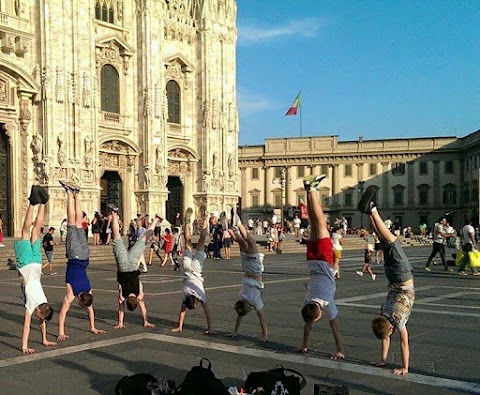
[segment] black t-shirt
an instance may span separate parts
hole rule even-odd
[[[130,294],[139,295],[139,279],[140,271],[136,270],[131,272],[123,272],[117,271],[117,281],[122,288],[122,295],[126,300]]]
[[[51,242],[53,242],[53,236],[49,233],[48,233],[43,237],[42,244],[45,251],[53,251],[53,246]]]

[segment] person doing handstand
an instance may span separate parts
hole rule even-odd
[[[393,370],[393,374],[400,375],[407,374],[409,369],[409,338],[406,325],[411,313],[415,298],[413,275],[413,269],[398,239],[389,231],[381,217],[374,201],[376,190],[375,186],[369,186],[364,193],[358,205],[359,211],[368,215],[377,235],[380,239],[384,255],[384,267],[386,276],[389,282],[387,298],[381,309],[381,315],[372,321],[372,329],[376,337],[382,341],[380,361],[373,364],[377,366],[384,366],[387,360],[391,336],[396,330],[399,332],[402,358],[402,367]]]
[[[95,316],[93,306],[93,296],[91,286],[86,271],[89,264],[90,252],[85,232],[82,224],[83,214],[79,192],[80,188],[75,183],[60,181],[66,192],[67,200],[67,224],[66,247],[67,266],[66,275],[66,294],[59,314],[58,331],[57,340],[62,341],[70,338],[65,332],[65,323],[67,314],[74,299],[77,298],[78,303],[82,308],[87,310],[91,332],[95,334],[104,334],[105,330],[100,330],[95,327]]]
[[[53,308],[49,305],[41,284],[42,258],[40,248],[41,242],[39,238],[44,220],[45,206],[49,198],[47,191],[42,187],[33,185],[30,192],[29,203],[25,216],[22,231],[22,239],[14,243],[14,248],[16,260],[16,267],[22,279],[21,286],[25,304],[25,312],[22,339],[22,352],[25,354],[31,354],[35,352],[35,348],[29,348],[28,343],[29,339],[31,320],[33,314],[40,320],[40,329],[42,337],[42,344],[45,346],[55,346],[56,342],[51,342],[47,340],[47,335],[46,322],[51,320],[53,313]],[[35,222],[33,221],[34,209],[38,204],[37,216]]]
[[[237,316],[234,331],[230,336],[234,338],[237,334],[243,317],[249,313],[253,307],[257,313],[262,333],[261,341],[267,341],[268,331],[263,309],[264,305],[262,298],[262,291],[264,287],[262,280],[264,254],[259,253],[256,243],[251,234],[244,226],[236,214],[234,216],[233,225],[238,227],[238,234],[231,229],[227,229],[231,236],[239,245],[241,255],[242,269],[245,275],[242,280],[242,287],[240,293],[240,300],[237,301],[234,306]],[[220,221],[223,227],[228,228],[228,224],[224,211],[220,217]]]
[[[298,351],[302,353],[306,352],[309,338],[313,324],[322,318],[323,313],[327,314],[336,346],[336,352],[331,355],[331,359],[339,360],[344,358],[344,352],[337,317],[338,312],[334,300],[334,296],[336,288],[334,274],[335,273],[333,248],[325,216],[322,209],[317,188],[326,175],[312,176],[304,178],[304,185],[307,195],[307,205],[310,223],[310,231],[307,243],[307,259],[310,272],[310,280],[304,306],[301,312],[305,322],[302,347]]]
[[[138,305],[144,321],[143,326],[147,328],[155,328],[154,324],[148,322],[146,305],[144,299],[143,285],[139,279],[140,272],[138,269],[140,256],[144,254],[146,240],[148,240],[153,234],[156,223],[162,218],[158,215],[154,218],[148,229],[135,243],[128,251],[121,237],[119,223],[118,208],[112,204],[108,204],[112,212],[112,244],[117,266],[118,298],[119,307],[118,316],[118,324],[113,328],[122,330],[125,326],[124,321],[125,304],[129,310],[134,311]]]
[[[193,253],[190,224],[193,211],[190,207],[185,211],[183,231],[185,247],[184,246],[183,260],[181,267],[184,273],[182,302],[177,327],[171,330],[171,332],[182,332],[187,309],[191,310],[196,308],[198,302],[200,302],[204,311],[207,325],[205,334],[210,335],[212,331],[211,319],[209,307],[206,301],[206,297],[204,287],[204,279],[202,274],[203,268],[203,263],[206,258],[205,247],[205,239],[208,233],[208,220],[205,206],[200,206],[200,215],[201,219],[198,222],[200,226],[200,236],[197,244],[195,253]]]

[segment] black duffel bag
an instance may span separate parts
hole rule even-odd
[[[123,377],[117,384],[115,391],[115,395],[168,395],[176,393],[175,382],[171,380],[160,379],[160,381],[150,374],[146,373],[138,373],[133,375]]]
[[[178,391],[178,395],[230,395],[228,391],[221,380],[217,379],[211,369],[211,362],[205,358],[201,358],[199,366],[194,366],[187,374]],[[204,360],[207,364],[207,368],[203,366]]]
[[[257,372],[253,372],[249,374],[245,382],[244,387],[245,392],[250,394],[256,391],[255,393],[273,395],[285,393],[286,392],[281,392],[287,390],[289,395],[300,395],[300,391],[305,387],[306,381],[303,375],[297,371],[281,366],[267,371]],[[286,373],[292,373],[292,375],[286,375]]]

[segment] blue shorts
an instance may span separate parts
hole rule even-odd
[[[389,282],[395,284],[403,283],[409,280],[413,279],[413,270],[409,261],[398,239],[397,239],[391,244],[382,242],[382,248],[384,252],[384,267],[386,276]]]
[[[32,245],[29,239],[23,239],[14,243],[14,247],[17,264],[17,267],[20,268],[31,263],[37,263],[41,264],[42,260],[41,249],[40,250],[41,244],[40,239],[37,239]]]

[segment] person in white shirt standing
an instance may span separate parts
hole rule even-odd
[[[339,263],[342,256],[342,252],[344,243],[343,237],[341,233],[343,231],[341,227],[336,227],[333,229],[332,236],[332,240],[334,256],[334,269],[335,267],[334,275],[335,279],[340,279],[340,272]]]
[[[467,274],[466,269],[469,265],[475,277],[476,276],[480,275],[480,272],[475,269],[471,264],[471,252],[476,250],[475,239],[475,230],[473,226],[474,220],[470,219],[468,223],[461,229],[460,233],[462,248],[463,257],[461,261],[459,269],[458,274],[466,276]]]
[[[430,266],[432,260],[438,252],[440,255],[446,272],[452,271],[448,267],[445,256],[445,244],[447,239],[453,235],[446,233],[447,218],[441,217],[438,222],[435,226],[434,233],[434,237],[433,248],[431,253],[428,259],[425,269],[427,271],[431,271]]]

